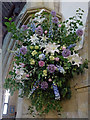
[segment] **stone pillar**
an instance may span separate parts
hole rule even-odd
[[[0,119],[2,119],[2,50],[0,48]]]
[[[89,54],[90,48],[90,2],[89,0],[88,7],[88,58],[90,62],[90,53]],[[90,120],[90,87],[88,89],[88,117]],[[89,87],[90,85],[90,63],[89,64],[88,77],[88,81]]]

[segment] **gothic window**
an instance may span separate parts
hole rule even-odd
[[[3,111],[3,115],[6,115],[8,113],[8,109],[9,97],[10,95],[9,90],[7,90],[5,91],[4,100]]]

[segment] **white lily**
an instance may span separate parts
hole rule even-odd
[[[47,42],[40,42],[39,46],[41,47],[39,48],[43,48],[44,47],[45,48],[47,44]]]
[[[36,15],[34,16],[41,15],[42,12],[46,10],[44,9],[40,9],[42,10],[34,14]]]
[[[78,56],[80,55],[73,53],[74,54],[67,57],[69,61],[70,62],[74,65],[78,65],[78,68],[81,63],[82,65],[82,58]],[[74,63],[71,62],[75,61],[74,62]]]
[[[57,48],[61,45],[56,45],[56,43],[50,43],[52,42],[48,43],[43,51],[44,52],[45,50],[47,55],[50,51],[51,54],[55,54],[53,53],[57,52],[59,53],[59,50]]]
[[[32,35],[30,41],[32,42],[31,45],[36,45],[36,43],[39,43],[39,39],[34,33],[33,37]]]
[[[45,42],[48,38],[45,36],[43,37],[41,37],[41,41]]]
[[[38,21],[36,22],[42,23],[45,19],[46,18],[41,18],[41,16],[37,16],[39,17],[36,17],[32,20],[34,21]]]

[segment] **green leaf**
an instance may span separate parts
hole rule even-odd
[[[10,21],[13,19],[11,18],[7,19]]]
[[[5,22],[5,24],[7,27],[11,25],[10,24],[9,22]]]
[[[5,19],[8,19],[6,16]]]

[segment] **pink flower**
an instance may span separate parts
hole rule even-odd
[[[58,27],[61,27],[61,24],[59,24]]]
[[[65,50],[67,48],[64,46],[63,45],[62,50]]]
[[[50,82],[53,80],[50,78],[47,80]]]
[[[47,30],[46,29],[45,34],[47,34]]]
[[[29,77],[29,74],[27,74],[26,77]]]
[[[46,64],[45,63],[44,61],[39,61],[39,66],[42,67]]]
[[[16,69],[15,73],[18,74],[18,71]]]
[[[55,61],[59,61],[59,58],[57,57],[56,56]]]
[[[24,63],[20,63],[21,66],[24,67],[25,67],[25,64]]]

